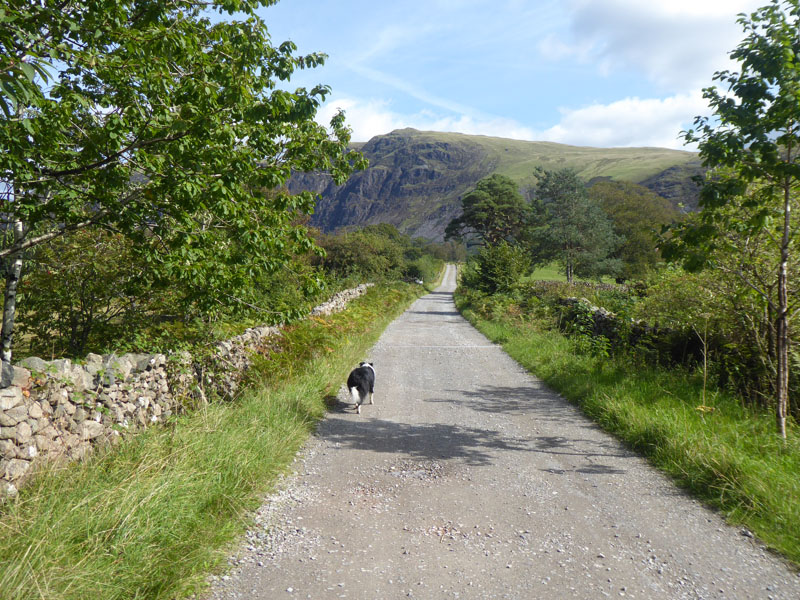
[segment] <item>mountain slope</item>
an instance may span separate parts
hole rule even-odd
[[[460,198],[482,178],[495,172],[507,175],[520,183],[522,190],[535,184],[534,169],[539,166],[548,169],[572,167],[586,182],[600,177],[641,183],[676,204],[682,203],[691,208],[696,206],[696,195],[691,183],[691,176],[700,172],[699,162],[695,153],[656,148],[595,148],[570,146],[547,142],[533,142],[450,133],[426,132],[404,129],[374,138],[359,148],[370,161],[369,168],[353,175],[343,186],[335,186],[327,176],[298,173],[289,184],[292,192],[307,188],[321,195],[311,224],[328,232],[345,226],[386,222],[413,236],[441,239],[447,223],[461,212]]]

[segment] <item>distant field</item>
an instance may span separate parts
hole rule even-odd
[[[551,264],[536,269],[532,274],[524,279],[532,281],[542,280],[547,281],[555,281],[566,282],[566,277],[561,267],[556,264]],[[608,283],[612,284],[616,281],[612,278],[604,277],[600,279],[604,283]],[[581,279],[577,278],[575,279],[582,281]]]
[[[557,281],[566,282],[566,277],[561,268],[558,265],[552,264],[537,269],[526,279],[534,280]]]

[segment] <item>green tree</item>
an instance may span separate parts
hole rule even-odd
[[[517,183],[508,177],[500,174],[494,174],[479,181],[475,189],[465,195],[462,199],[463,214],[450,222],[446,228],[445,240],[460,239],[470,235],[477,236],[483,244],[496,244],[503,240],[512,242],[518,239],[526,224],[528,213],[528,208],[525,201],[521,195]]]
[[[149,250],[150,267],[219,299],[238,281],[280,268],[294,254],[314,246],[297,216],[312,212],[315,197],[308,191],[294,196],[278,191],[293,171],[328,171],[340,184],[364,159],[347,148],[350,133],[340,112],[326,129],[313,121],[317,109],[330,90],[325,86],[288,91],[279,87],[297,69],[315,67],[325,60],[321,53],[298,56],[291,41],[275,47],[255,9],[276,3],[272,0],[219,0],[203,4],[188,0],[90,0],[29,2],[13,0],[0,11],[0,97],[4,115],[0,121],[0,188],[6,244],[0,253],[8,271],[2,339],[4,365],[10,360],[17,283],[24,251],[69,232],[93,226],[112,228]],[[210,12],[228,13],[223,19],[211,19]]]
[[[505,241],[501,241],[496,244],[484,246],[469,260],[462,276],[462,283],[465,287],[479,290],[488,294],[505,293],[511,292],[516,284],[531,271],[531,262],[530,257],[524,248],[519,245],[512,245]]]
[[[660,253],[657,248],[659,233],[662,227],[678,220],[679,214],[669,201],[642,186],[627,182],[604,180],[593,184],[588,191],[590,199],[599,204],[612,221],[614,233],[624,240],[612,256],[622,261],[622,268],[619,275],[626,280],[643,278],[660,261]]]
[[[793,215],[800,192],[800,10],[800,0],[774,0],[750,15],[741,15],[738,21],[745,31],[745,38],[730,56],[739,63],[739,72],[719,71],[713,77],[727,86],[727,94],[714,86],[704,89],[704,95],[714,112],[713,118],[696,117],[694,129],[684,132],[685,141],[698,143],[703,164],[712,170],[701,191],[702,221],[681,230],[682,240],[694,248],[689,266],[700,266],[717,248],[726,229],[733,228],[743,236],[766,237],[772,243],[776,258],[776,268],[767,281],[752,280],[745,269],[741,270],[741,280],[762,295],[774,318],[776,370],[775,402],[778,433],[785,438],[789,396],[789,368],[790,324],[793,316],[789,296],[789,274],[796,259],[795,242],[798,223]],[[774,286],[775,296],[766,291]]]
[[[612,222],[597,203],[589,197],[585,185],[574,170],[568,168],[556,171],[537,170],[538,182],[534,190],[534,199],[532,205],[532,223],[527,236],[535,262],[544,263],[556,260],[563,268],[568,282],[572,282],[575,276],[591,278],[607,275],[618,275],[622,261],[611,256],[622,240],[613,231]]]
[[[698,213],[690,214],[678,230],[679,235],[670,241],[666,249],[668,255],[676,255],[676,249],[689,265],[695,261],[710,268],[685,270],[678,265],[663,270],[658,277],[648,283],[645,301],[636,304],[640,318],[678,329],[689,326],[698,331],[707,330],[710,338],[718,340],[718,346],[712,350],[713,364],[721,382],[728,385],[752,404],[767,408],[774,405],[777,367],[775,310],[778,304],[778,284],[776,276],[780,256],[774,243],[779,239],[780,221],[773,221],[772,232],[753,235],[735,223],[754,210],[742,207],[745,202],[739,199],[718,210],[715,219],[720,234],[702,244],[681,248],[675,248],[684,244],[682,236],[702,226],[709,214]],[[790,261],[787,282],[790,314],[800,308],[800,282],[797,278],[798,261]],[[790,383],[795,384],[799,375],[797,336],[790,336]],[[796,398],[796,390],[791,389],[790,399]]]

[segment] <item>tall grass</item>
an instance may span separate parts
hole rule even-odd
[[[753,412],[735,398],[720,392],[708,393],[703,404],[702,375],[681,370],[665,370],[623,358],[592,356],[583,350],[579,343],[531,322],[510,318],[484,317],[460,302],[461,311],[489,338],[500,343],[510,355],[566,398],[578,404],[585,413],[606,429],[649,458],[652,463],[670,475],[680,485],[723,513],[731,523],[746,526],[768,545],[800,566],[800,434],[795,426],[785,443],[774,432],[774,418],[770,414]]]
[[[250,514],[284,471],[325,411],[324,397],[333,391],[385,328],[420,292],[418,286],[382,286],[353,302],[346,313],[308,320],[289,328],[274,353],[281,360],[262,360],[250,379],[251,387],[234,403],[211,404],[164,427],[155,427],[123,441],[118,447],[74,465],[48,468],[12,502],[0,507],[0,597],[4,600],[154,599],[182,597],[202,586],[207,573],[223,563],[230,544],[244,531]]]

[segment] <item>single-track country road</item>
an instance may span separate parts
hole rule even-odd
[[[583,416],[578,409],[548,389],[467,323],[454,308],[455,268],[449,266],[440,289],[420,299],[388,327],[367,358],[376,364],[375,405],[363,405],[361,416],[344,403],[321,422],[280,493],[266,499],[228,575],[214,579],[207,599],[442,599],[634,598],[645,599],[800,599],[800,576],[743,529],[728,525]]]

